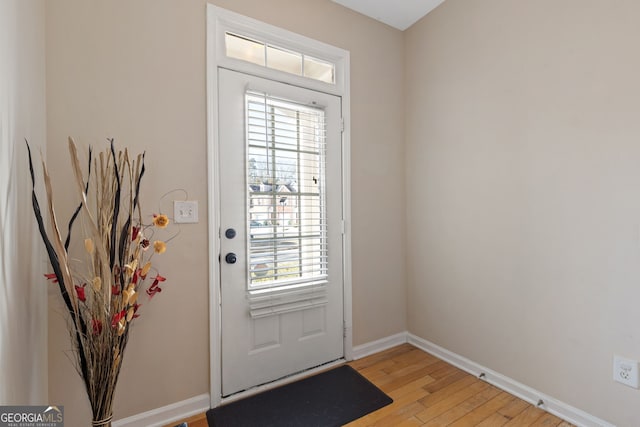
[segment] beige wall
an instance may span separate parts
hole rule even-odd
[[[209,370],[206,129],[205,46],[205,0],[166,0],[112,1],[57,0],[46,3],[48,158],[55,183],[60,216],[68,217],[72,204],[72,191],[63,187],[71,178],[67,157],[66,137],[71,134],[81,143],[103,148],[106,137],[115,137],[118,144],[134,150],[147,150],[147,174],[145,178],[143,208],[155,210],[163,193],[176,187],[187,190],[191,199],[200,200],[200,224],[183,226],[180,236],[172,241],[163,261],[163,272],[168,279],[161,294],[142,308],[142,316],[132,333],[117,393],[114,418],[118,419],[209,392]],[[218,0],[215,4],[351,51],[353,270],[353,312],[355,345],[406,330],[406,305],[404,259],[404,199],[403,38],[402,33],[324,0],[281,0],[265,2],[258,0]],[[90,415],[80,382],[64,352],[70,345],[56,298],[51,298],[49,352],[50,400],[65,405],[65,414],[70,425],[81,425]],[[170,199],[161,208],[171,210]]]
[[[411,332],[594,415],[621,426],[640,426],[639,391],[612,382],[612,358],[614,353],[640,360],[640,309],[640,166],[640,57],[638,53],[640,3],[635,1],[565,0],[512,1],[508,0],[463,1],[449,0],[406,32],[406,158],[408,253],[408,323]]]
[[[24,139],[28,139],[34,152],[34,162],[40,161],[39,149],[45,150],[46,125],[45,112],[45,79],[44,0],[2,0],[0,4],[0,405],[47,404],[47,359],[46,304],[47,284],[42,281],[44,266],[41,256],[42,248],[31,207],[31,187]]]

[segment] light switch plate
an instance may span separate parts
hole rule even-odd
[[[174,201],[174,223],[198,223],[198,201]]]

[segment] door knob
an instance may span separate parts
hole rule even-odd
[[[236,230],[232,228],[228,228],[225,232],[225,237],[229,239],[233,239],[236,235]]]
[[[237,257],[235,253],[227,253],[225,257],[225,261],[229,264],[235,264],[237,260]]]

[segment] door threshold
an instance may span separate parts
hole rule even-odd
[[[297,381],[306,377],[314,375],[346,363],[345,357],[305,370],[265,384],[259,385],[243,391],[238,392],[229,396],[221,397],[219,406],[243,399],[265,391]]]

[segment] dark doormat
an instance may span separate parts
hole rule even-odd
[[[391,403],[392,399],[347,364],[337,368],[222,406],[209,410],[206,415],[209,427],[330,427],[343,425]]]

